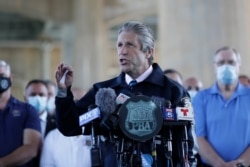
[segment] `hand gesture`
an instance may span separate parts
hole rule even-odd
[[[72,85],[73,81],[73,68],[70,66],[66,64],[62,63],[61,62],[58,66],[57,70],[55,74],[56,81],[57,85],[58,88],[65,89]]]

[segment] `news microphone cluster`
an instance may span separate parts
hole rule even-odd
[[[194,119],[194,114],[193,109],[191,103],[187,103],[183,106],[177,106],[176,108],[172,108],[171,105],[171,104],[168,100],[167,106],[163,108],[162,107],[162,111],[164,122],[164,124],[171,124],[179,125],[186,124],[188,122],[192,122]]]

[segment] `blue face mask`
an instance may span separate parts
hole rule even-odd
[[[224,64],[226,65],[223,65],[217,68],[217,79],[222,83],[226,85],[229,85],[236,81],[237,77],[236,67],[233,67],[235,66]]]
[[[46,110],[47,108],[47,112],[50,113],[54,112],[55,108],[56,108],[55,103],[55,97],[50,97],[48,100]]]
[[[194,98],[198,91],[194,90],[189,90],[188,92],[190,96],[191,100],[192,102]]]
[[[28,100],[28,103],[32,105],[37,111],[40,115],[46,108],[47,104],[47,97],[40,96],[36,95],[38,96],[29,96],[27,100]]]

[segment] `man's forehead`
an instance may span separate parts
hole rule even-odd
[[[215,57],[215,61],[228,60],[237,60],[237,56],[236,53],[231,50],[224,50],[222,51],[221,51],[218,53],[217,54]]]
[[[30,84],[27,89],[27,90],[35,92],[35,91],[40,92],[48,92],[48,90],[46,86],[41,83],[32,83],[34,84]]]
[[[122,32],[118,35],[117,42],[122,41],[124,42],[125,40],[125,42],[130,41],[138,41],[138,35],[132,31],[126,31]]]
[[[193,79],[191,80],[192,79],[189,80],[185,83],[189,86],[194,86],[198,85],[198,81]]]

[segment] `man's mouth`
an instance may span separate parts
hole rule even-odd
[[[127,64],[128,61],[125,59],[120,59],[120,64],[123,65]]]

